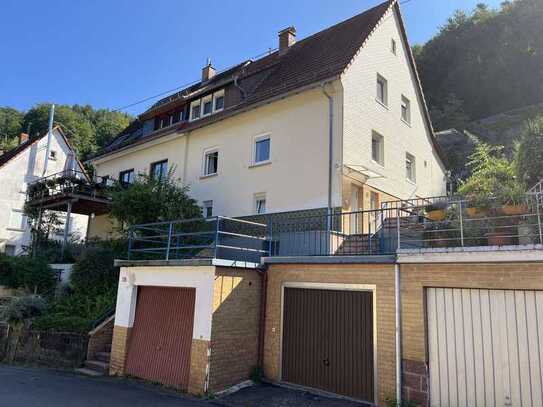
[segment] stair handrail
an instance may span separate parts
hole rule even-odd
[[[104,322],[111,317],[115,315],[116,308],[114,306],[109,308],[105,311],[97,318],[92,322],[90,332],[94,331],[96,328]]]

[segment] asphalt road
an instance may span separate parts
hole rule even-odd
[[[121,407],[137,407],[141,406],[166,407],[172,406],[183,407],[193,407],[210,406],[209,402],[192,398],[167,390],[163,390],[159,387],[125,379],[104,377],[94,378],[80,376],[70,372],[47,369],[19,367],[0,365],[0,406],[19,407],[106,407],[110,406]]]

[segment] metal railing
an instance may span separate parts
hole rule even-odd
[[[91,181],[85,173],[75,170],[65,170],[60,172],[38,179],[28,185],[26,200],[30,202],[65,194],[75,194],[88,196],[94,198],[108,199],[105,190],[111,186],[108,178],[96,177]]]
[[[419,216],[403,218],[399,226],[399,242],[398,249],[427,249],[484,246],[510,246],[543,244],[541,194],[527,194],[524,202],[516,205],[499,205],[494,201],[482,208],[467,200],[453,199],[417,209]]]
[[[261,257],[269,255],[269,243],[266,224],[219,216],[214,217],[192,219],[176,221],[153,223],[133,226],[129,231],[128,252],[128,260],[168,260],[191,259],[220,259],[234,262],[259,264]]]

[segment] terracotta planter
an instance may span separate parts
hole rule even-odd
[[[469,217],[474,218],[480,218],[484,217],[488,215],[488,210],[487,208],[467,207],[466,211]]]
[[[512,245],[513,243],[513,238],[508,236],[506,232],[490,232],[486,234],[486,236],[488,241],[488,245],[491,246],[501,246]]]
[[[528,209],[527,205],[505,205],[501,207],[501,212],[506,215],[512,215],[510,216],[517,215],[522,215],[527,213]]]
[[[437,210],[432,210],[427,212],[426,215],[426,217],[433,221],[443,221],[446,217],[446,211],[443,209],[435,209]]]

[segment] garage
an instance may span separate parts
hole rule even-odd
[[[527,290],[500,290],[457,288],[426,288],[426,299],[430,385],[430,402],[431,406],[490,405],[517,406],[543,406],[542,390],[543,386],[542,372],[543,340],[543,291]]]
[[[126,374],[133,376],[175,387],[186,391],[188,387],[190,368],[190,356],[192,340],[196,291],[194,288],[178,288],[147,286],[139,286],[138,291],[134,322],[130,339],[126,364]]]
[[[366,401],[373,402],[375,393],[374,326],[374,295],[372,290],[338,289],[334,286],[326,288],[309,284],[304,287],[285,287],[283,295],[283,326],[281,379],[285,382],[318,389]]]

